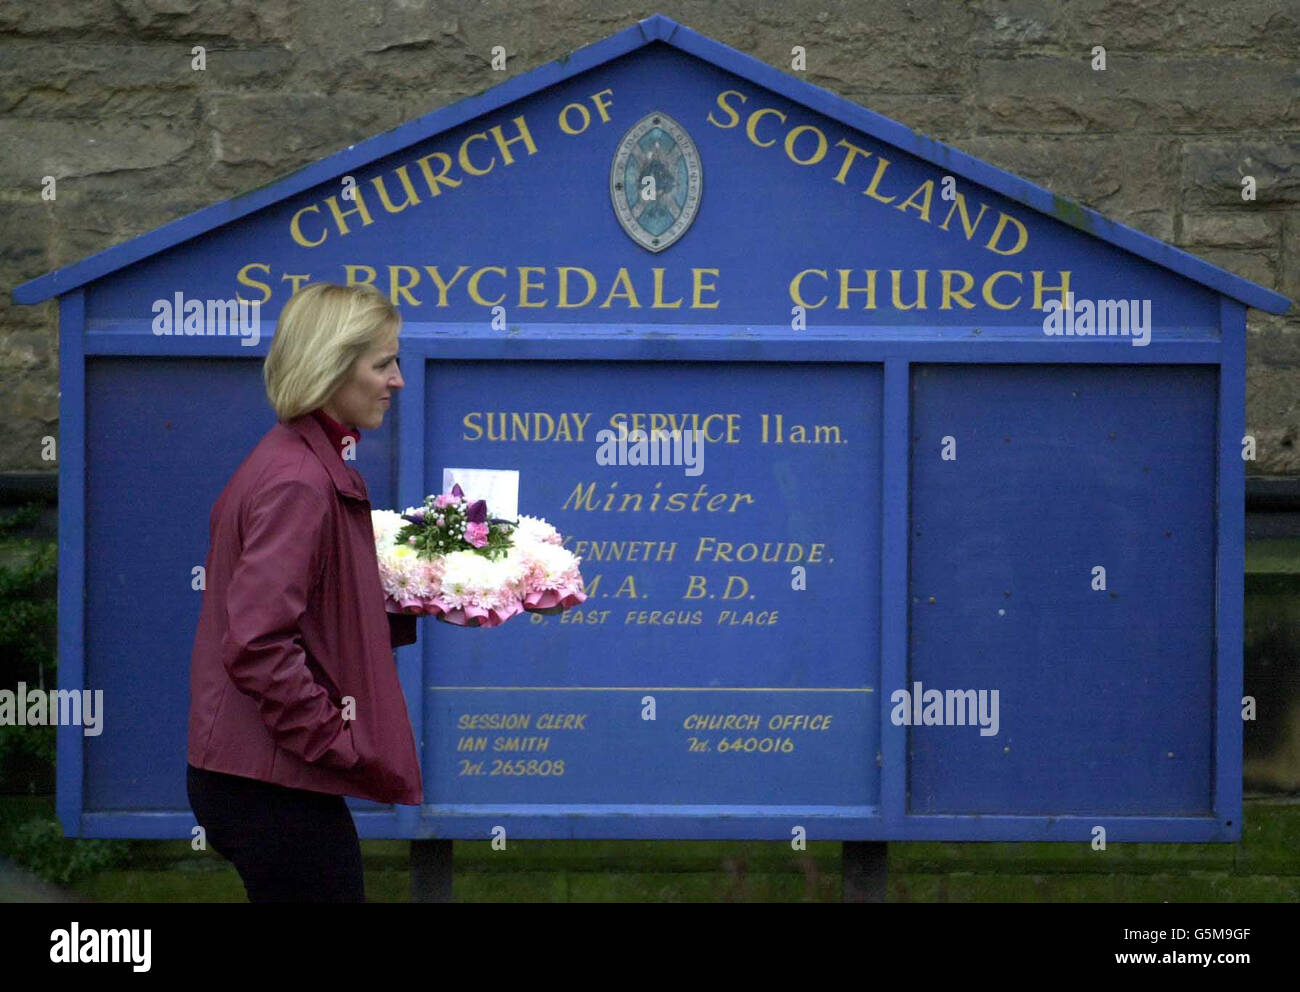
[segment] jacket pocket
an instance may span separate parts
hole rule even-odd
[[[354,772],[366,763],[353,735],[353,723],[344,720],[342,733],[337,737],[333,746],[315,762],[324,767],[343,772]]]
[[[332,702],[341,708],[342,704],[342,694],[337,686],[324,669],[308,650],[306,656],[306,664],[314,680],[324,688]]]

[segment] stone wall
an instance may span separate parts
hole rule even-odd
[[[13,306],[13,286],[297,169],[343,147],[502,82],[659,12],[789,73],[793,45],[807,49],[805,79],[1297,300],[1300,292],[1300,8],[1294,0],[1069,0],[910,0],[906,2],[666,2],[609,9],[603,3],[398,0],[6,0],[0,7],[0,372],[0,414],[12,440],[0,450],[0,472],[51,469],[40,457],[40,437],[58,432],[57,304]],[[1249,311],[1247,426],[1258,439],[1258,459],[1247,471],[1273,475],[1300,474],[1300,312],[1278,317]],[[41,176],[58,176],[56,201],[41,200]],[[491,69],[491,49],[500,44],[509,56],[505,73]],[[1257,199],[1242,201],[1241,176],[1256,177]],[[206,48],[206,70],[191,69],[193,45]],[[1090,68],[1095,45],[1106,47],[1106,71]]]

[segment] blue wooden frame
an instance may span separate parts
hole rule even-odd
[[[906,811],[906,727],[891,724],[889,692],[880,692],[883,774],[880,807],[729,807],[721,817],[716,807],[427,806],[356,812],[359,833],[364,837],[482,838],[496,825],[505,825],[509,836],[534,838],[719,839],[788,839],[793,825],[804,825],[810,839],[1004,840],[1089,841],[1093,827],[1104,826],[1111,841],[1232,841],[1241,837],[1241,720],[1244,553],[1244,465],[1240,457],[1245,397],[1244,351],[1245,307],[1225,299],[1221,341],[1156,339],[1142,349],[1091,344],[1060,351],[1037,341],[921,341],[901,333],[854,340],[801,341],[802,361],[882,363],[885,369],[883,485],[887,491],[904,491],[908,484],[911,368],[934,363],[1206,364],[1220,366],[1217,640],[1214,812],[1212,817],[909,815]],[[426,362],[437,359],[659,361],[663,360],[764,361],[788,359],[788,346],[772,328],[770,337],[664,337],[634,339],[548,324],[522,326],[508,340],[486,334],[480,324],[449,335],[447,326],[408,322],[402,330],[405,388],[399,393],[399,491],[409,503],[419,500],[425,471],[424,374]],[[60,500],[60,688],[80,688],[83,570],[84,404],[79,388],[88,356],[157,354],[156,339],[145,322],[113,322],[112,328],[81,331],[81,291],[63,297],[62,316],[69,339],[61,350],[66,400]],[[68,833],[107,837],[186,837],[193,824],[188,813],[83,813],[80,729],[59,727],[59,817]],[[883,501],[881,637],[882,687],[907,685],[908,512],[905,501]],[[399,667],[417,741],[423,741],[424,722],[420,646],[398,650]],[[195,338],[191,354],[229,357],[211,339]],[[264,340],[247,357],[264,359],[268,345]]]
[[[888,692],[882,692],[880,807],[728,807],[722,816],[716,806],[439,807],[357,810],[358,829],[366,837],[483,837],[499,823],[514,837],[579,838],[789,839],[792,825],[807,827],[809,839],[1008,840],[1086,841],[1099,824],[1113,841],[1232,841],[1241,831],[1241,717],[1244,543],[1243,518],[1246,306],[1282,314],[1291,303],[1284,297],[758,61],[657,14],[593,45],[318,161],[270,186],[221,202],[14,289],[16,303],[60,299],[59,687],[84,687],[86,363],[96,356],[149,356],[161,353],[148,321],[86,321],[86,287],[124,268],[329,180],[652,43],[672,45],[790,99],[1219,292],[1219,325],[1203,338],[1160,337],[1141,349],[1109,347],[1104,339],[1063,349],[1033,328],[1002,327],[977,339],[966,326],[949,326],[923,340],[916,327],[838,327],[818,329],[798,337],[800,361],[880,363],[884,369],[883,484],[887,492],[905,491],[909,481],[909,382],[913,365],[930,363],[1199,364],[1219,367],[1216,636],[1213,815],[1208,817],[1086,817],[910,815],[906,812],[906,729],[890,723]],[[508,338],[487,334],[481,324],[458,326],[411,322],[403,328],[406,386],[398,402],[398,491],[407,502],[419,500],[425,472],[424,377],[428,359],[788,362],[792,337],[786,326],[697,325],[647,334],[647,327],[544,323],[519,325]],[[67,834],[107,837],[188,837],[194,822],[189,812],[86,812],[83,807],[84,763],[79,727],[58,728],[58,816]],[[881,687],[905,685],[907,668],[908,505],[885,499],[882,510]],[[423,742],[423,702],[420,646],[399,649],[399,670],[418,740]],[[166,356],[230,357],[211,337],[168,339]],[[268,341],[240,356],[261,360]]]

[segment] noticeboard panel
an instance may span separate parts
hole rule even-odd
[[[909,727],[909,812],[928,813],[1209,815],[1214,751],[1216,369],[1202,366],[1010,366],[922,365],[912,369],[909,698],[913,726]],[[971,711],[969,689],[978,692],[979,726],[950,722]],[[925,710],[943,692],[944,724]]]
[[[470,363],[439,361],[428,364],[426,490],[438,492],[444,467],[519,469],[521,512],[553,522],[580,556],[590,599],[567,614],[480,631],[426,625],[425,767],[431,802],[438,804],[635,804],[872,805],[878,801],[880,478],[881,373],[878,365],[543,362]],[[698,412],[704,456],[696,465],[601,465],[597,461],[601,430],[651,428]]]

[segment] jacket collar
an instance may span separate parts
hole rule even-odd
[[[323,428],[309,412],[284,423],[286,427],[294,431],[306,441],[329,475],[336,489],[340,494],[356,499],[368,499],[363,480],[355,468],[346,465],[332,446]]]

